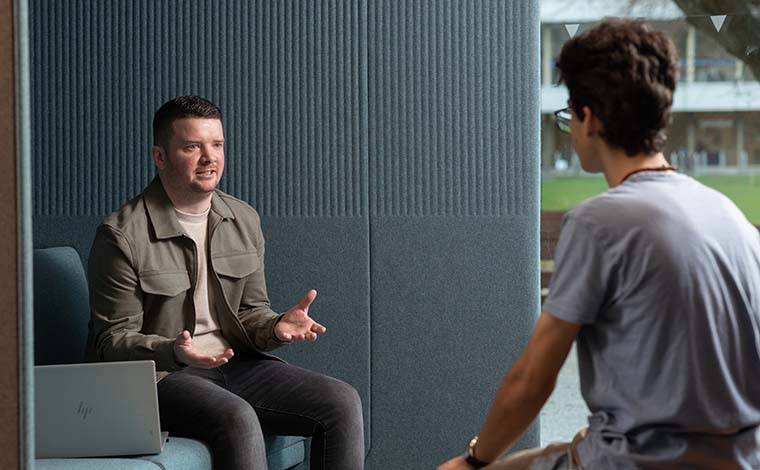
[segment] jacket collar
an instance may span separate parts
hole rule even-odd
[[[174,207],[165,191],[159,177],[157,175],[143,192],[143,197],[150,222],[158,239],[162,239],[171,238],[184,235],[185,232],[178,220]],[[212,195],[211,206],[211,211],[219,216],[223,219],[234,219],[234,215],[229,207],[221,197],[217,189]]]

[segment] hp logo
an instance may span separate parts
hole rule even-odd
[[[82,416],[82,420],[86,420],[89,415],[90,415],[92,411],[92,407],[88,406],[82,401],[80,401],[79,406],[77,410],[77,414]]]

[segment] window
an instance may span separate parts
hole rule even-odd
[[[753,223],[760,226],[760,85],[749,66],[760,52],[760,45],[742,44],[742,38],[752,36],[741,30],[760,26],[760,11],[754,11],[749,21],[728,11],[723,15],[686,15],[673,0],[541,0],[542,165],[542,287],[545,294],[553,266],[553,245],[557,240],[561,214],[585,199],[605,191],[607,186],[603,176],[583,173],[568,136],[555,127],[552,112],[566,106],[567,94],[563,86],[556,86],[558,74],[554,65],[564,42],[608,16],[644,18],[652,28],[666,32],[674,41],[679,55],[681,69],[673,109],[673,117],[664,154],[673,166],[728,195]],[[555,392],[542,412],[541,445],[557,440],[568,440],[585,424],[588,412],[580,395],[575,351],[562,370]]]

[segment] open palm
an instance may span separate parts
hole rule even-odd
[[[308,315],[309,307],[316,297],[317,293],[313,288],[304,297],[300,303],[286,312],[281,319],[275,326],[275,336],[282,341],[299,341],[308,340],[312,341],[316,340],[318,336],[327,330],[324,326],[316,322]]]
[[[174,344],[174,353],[176,360],[180,363],[195,367],[208,369],[218,367],[227,363],[232,358],[234,354],[232,349],[225,350],[224,353],[217,355],[209,355],[195,349],[190,332],[184,329],[177,337]]]

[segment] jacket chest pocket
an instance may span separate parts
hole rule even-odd
[[[226,299],[232,311],[235,313],[240,305],[246,284],[250,276],[260,270],[261,263],[256,251],[240,252],[228,253],[212,258],[213,269],[217,274]]]
[[[191,285],[188,270],[175,270],[173,271],[152,271],[139,274],[139,281],[143,294],[144,315],[143,320],[143,329],[147,331],[153,331],[157,334],[173,338],[184,326],[183,318],[192,308],[192,295],[187,295]]]
[[[174,297],[187,290],[191,287],[188,270],[177,270],[175,271],[155,271],[139,274],[139,280],[141,288],[145,293],[166,297]]]
[[[229,253],[221,255],[212,259],[213,267],[218,275],[234,279],[240,279],[245,278],[260,268],[260,261],[257,252],[252,251]]]

